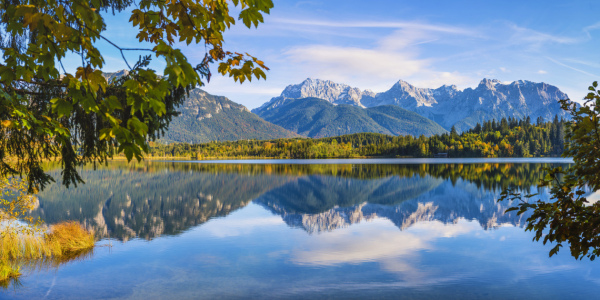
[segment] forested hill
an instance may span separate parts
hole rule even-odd
[[[298,135],[279,126],[267,122],[251,112],[245,107],[232,101],[225,97],[211,95],[200,89],[193,89],[184,103],[178,110],[181,114],[173,119],[166,134],[161,140],[166,143],[177,142],[200,143],[212,141],[221,141],[245,139],[259,139],[257,140],[297,137]]]
[[[281,127],[265,121],[249,111],[245,106],[236,103],[225,97],[212,95],[200,89],[193,89],[185,101],[177,110],[181,114],[173,118],[165,135],[159,140],[164,143],[182,142],[193,143],[203,143],[211,141],[222,141],[246,139],[259,139],[257,140],[298,137],[298,135]],[[130,74],[126,69],[111,73],[102,73],[108,81]]]
[[[344,104],[334,105],[325,100],[316,98],[306,98],[304,99],[286,99],[283,104],[266,110],[260,111],[259,116],[265,120],[302,135],[315,138],[328,137],[354,133],[371,132],[392,135],[410,135],[417,136],[422,135],[429,136],[446,132],[440,125],[415,113],[393,105],[380,106],[367,109]]]
[[[498,122],[488,121],[460,134],[454,130],[440,135],[414,137],[410,135],[402,136],[393,136],[375,133],[361,133],[317,139],[304,138],[282,139],[265,141],[249,140],[233,142],[214,142],[203,144],[190,144],[154,145],[151,149],[151,156],[168,156],[189,157],[202,159],[211,158],[237,158],[248,157],[305,159],[310,158],[334,158],[375,156],[392,157],[430,157],[438,153],[448,153],[449,157],[525,157],[560,156],[563,152],[565,123],[556,117],[552,122],[545,122],[540,118],[533,124],[529,118],[523,120],[503,119]]]

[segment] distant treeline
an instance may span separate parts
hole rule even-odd
[[[295,138],[271,140],[247,140],[216,142],[197,144],[178,143],[167,145],[152,143],[150,157],[187,157],[199,159],[224,158],[277,158],[300,159],[323,158],[379,157],[432,157],[438,153],[447,153],[449,157],[526,157],[559,156],[563,153],[565,123],[556,116],[552,122],[545,122],[539,117],[534,124],[528,116],[524,121],[512,118],[488,121],[460,134],[453,127],[450,132],[429,137],[393,136],[374,133],[359,133],[333,137],[315,139],[307,138]]]

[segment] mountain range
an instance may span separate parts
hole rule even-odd
[[[511,117],[521,119],[529,116],[534,120],[539,117],[549,121],[556,115],[567,118],[569,117],[560,107],[558,101],[569,97],[556,87],[545,83],[537,83],[521,80],[510,83],[503,83],[497,80],[484,78],[476,88],[468,88],[461,90],[454,85],[445,85],[436,89],[416,87],[404,81],[400,80],[385,92],[377,93],[326,80],[308,78],[300,84],[287,86],[279,97],[275,97],[252,112],[285,128],[293,130],[284,123],[278,123],[270,111],[286,111],[281,108],[294,102],[289,99],[319,98],[327,101],[335,105],[348,105],[364,109],[393,105],[415,113],[437,123],[447,130],[454,126],[459,131],[467,130],[484,121]],[[287,119],[281,115],[278,119]]]
[[[316,98],[306,98],[304,99],[288,99],[282,100],[283,104],[263,112],[260,117],[269,122],[279,125],[286,129],[308,137],[315,138],[337,136],[354,133],[371,132],[392,135],[412,135],[417,136],[424,135],[429,136],[446,132],[446,130],[434,122],[418,114],[393,105],[387,105],[368,108],[363,108],[346,104],[334,105],[328,101]]]
[[[212,95],[200,89],[192,90],[184,104],[177,109],[181,114],[174,118],[161,141],[166,143],[177,142],[199,143],[245,139],[274,139],[304,136],[318,138],[365,132],[372,132],[393,135],[429,136],[444,133],[454,127],[460,132],[473,128],[477,123],[511,117],[521,119],[528,117],[534,120],[540,117],[549,122],[556,115],[568,119],[569,115],[561,109],[558,100],[567,99],[567,95],[552,85],[522,80],[506,83],[491,79],[483,79],[476,88],[459,89],[454,85],[445,85],[435,89],[416,87],[402,80],[395,83],[389,90],[379,93],[325,80],[308,78],[299,84],[289,85],[276,97],[250,112],[247,108],[224,97]],[[103,74],[108,80],[129,74],[125,69],[119,72]]]

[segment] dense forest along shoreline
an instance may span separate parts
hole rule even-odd
[[[488,163],[573,163],[573,158],[551,157],[523,158],[512,157],[508,158],[377,158],[339,158],[317,159],[286,159],[264,158],[225,159],[192,160],[184,158],[164,159],[166,158],[150,158],[150,160],[160,162],[198,163],[207,164],[278,164],[465,164]]]

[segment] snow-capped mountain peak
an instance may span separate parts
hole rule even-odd
[[[299,84],[287,86],[281,94],[253,111],[260,115],[262,111],[285,104],[287,99],[297,99],[311,97],[323,99],[335,105],[340,104],[346,104],[362,107],[370,107],[386,105],[395,105],[415,112],[438,123],[448,130],[454,125],[459,131],[468,129],[473,127],[478,123],[492,119],[500,119],[504,117],[523,118],[528,116],[534,119],[540,116],[546,120],[552,120],[556,114],[561,117],[569,118],[560,107],[558,101],[569,97],[556,87],[545,83],[537,83],[525,80],[519,80],[509,83],[504,83],[496,79],[483,78],[477,87],[473,88],[459,89],[454,85],[444,85],[435,89],[416,87],[403,80],[397,81],[389,90],[379,93],[375,93],[369,90],[363,90],[327,80],[308,78]]]
[[[342,104],[346,104],[355,106],[364,107],[361,102],[361,100],[364,96],[369,97],[374,97],[376,94],[368,90],[364,91],[358,88],[352,87],[348,85],[336,83],[332,81],[319,79],[308,78],[299,84],[293,85],[288,85],[283,91],[280,96],[272,98],[271,100],[253,111],[258,112],[279,106],[284,103],[286,99],[297,99],[314,97],[326,100],[335,105]]]

